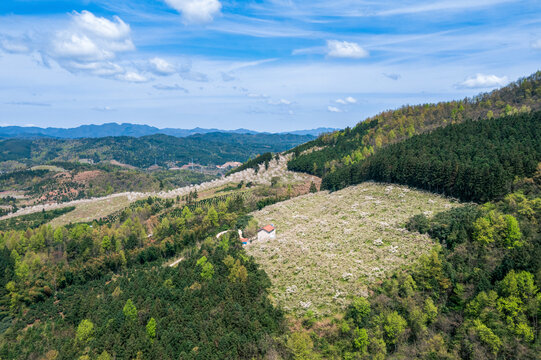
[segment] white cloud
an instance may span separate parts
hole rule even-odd
[[[45,62],[52,59],[65,69],[73,73],[83,72],[102,77],[114,78],[120,80],[132,82],[139,82],[148,81],[145,77],[115,62],[116,57],[120,53],[136,49],[130,37],[130,27],[116,15],[112,21],[102,17],[98,17],[87,11],[80,12],[73,12],[71,16],[71,22],[69,26],[54,33],[51,42],[44,48],[35,49],[43,56]]]
[[[0,41],[0,48],[9,53],[27,53],[31,51],[31,50],[28,45],[24,43],[24,40],[18,40],[5,38],[1,40]]]
[[[52,54],[57,58],[66,58],[78,61],[87,61],[104,60],[114,58],[114,53],[105,49],[98,47],[95,42],[83,34],[64,32],[58,32],[56,38],[53,42]]]
[[[268,104],[273,105],[291,105],[292,103],[292,101],[285,99],[284,100],[283,98],[276,101],[270,100],[268,100]]]
[[[142,75],[136,72],[132,71],[128,71],[124,73],[117,75],[116,78],[123,81],[138,83],[147,82],[149,79]]]
[[[370,56],[369,55],[369,52],[361,47],[359,44],[352,42],[333,40],[327,40],[327,54],[329,57],[358,59]]]
[[[335,102],[343,105],[353,104],[357,103],[357,100],[354,98],[350,96],[349,96],[344,99],[339,99],[335,100]]]
[[[115,63],[107,61],[86,62],[74,61],[67,61],[63,62],[63,66],[73,72],[86,72],[96,76],[106,77],[110,77],[119,74],[124,73],[126,70],[121,66]]]
[[[330,112],[339,113],[343,111],[338,108],[333,106],[328,106],[327,109]]]
[[[154,73],[158,75],[170,75],[176,72],[176,67],[172,64],[161,58],[156,57],[154,58],[149,60],[149,70]]]
[[[82,62],[98,60],[108,60],[114,58],[118,52],[130,51],[135,49],[130,36],[130,27],[117,16],[113,16],[114,22],[102,17],[97,17],[87,11],[82,11],[81,13],[75,12],[72,15],[71,27],[67,29],[57,32],[52,41],[52,49],[47,52],[52,57],[71,58],[72,60]]]
[[[533,41],[531,42],[531,46],[532,48],[537,50],[541,50],[541,39],[537,39],[539,40]]]
[[[508,79],[506,76],[500,77],[493,75],[487,75],[479,73],[474,77],[471,77],[462,82],[457,85],[457,87],[474,89],[481,88],[490,88],[494,87],[503,86],[508,83]]]
[[[113,16],[114,22],[102,17],[97,17],[88,11],[85,10],[80,13],[74,12],[73,20],[79,27],[88,31],[89,32],[94,34],[99,37],[116,40],[117,39],[124,39],[130,35],[130,27],[121,19],[117,16]]]
[[[220,12],[222,6],[219,0],[164,0],[168,5],[181,13],[185,23],[207,23],[212,21]]]

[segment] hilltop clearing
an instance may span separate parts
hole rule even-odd
[[[274,299],[286,310],[297,312],[312,310],[319,314],[329,314],[344,307],[352,296],[366,294],[368,286],[382,279],[400,267],[410,265],[421,255],[429,251],[434,243],[425,235],[408,232],[403,225],[412,215],[423,214],[430,215],[459,205],[446,198],[400,186],[371,183],[364,183],[334,193],[324,192],[314,193],[269,206],[252,214],[261,226],[272,222],[277,227],[277,239],[260,242],[256,240],[246,246],[247,252],[255,257],[270,277]]]

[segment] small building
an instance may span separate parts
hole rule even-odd
[[[242,230],[239,229],[238,231],[239,237],[240,240],[243,245],[247,245],[249,243],[249,239],[244,237],[243,234]]]
[[[258,235],[257,233],[258,239],[259,241],[263,240],[274,239],[276,238],[276,230],[273,224],[271,224],[265,226],[258,230]]]

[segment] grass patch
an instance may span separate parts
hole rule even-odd
[[[49,223],[54,227],[64,225],[71,223],[86,222],[90,222],[101,218],[123,209],[130,205],[130,201],[127,196],[116,196],[114,197],[109,197],[81,203],[76,205],[75,210],[53,219]]]

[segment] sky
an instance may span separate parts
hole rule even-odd
[[[146,124],[159,127],[190,128],[196,127],[230,129],[244,128],[274,132],[321,127],[341,128],[351,126],[381,111],[409,104],[430,103],[462,98],[493,90],[541,69],[541,2],[537,0],[402,0],[388,1],[364,0],[1,0],[0,5],[0,125],[63,127],[113,122]]]

